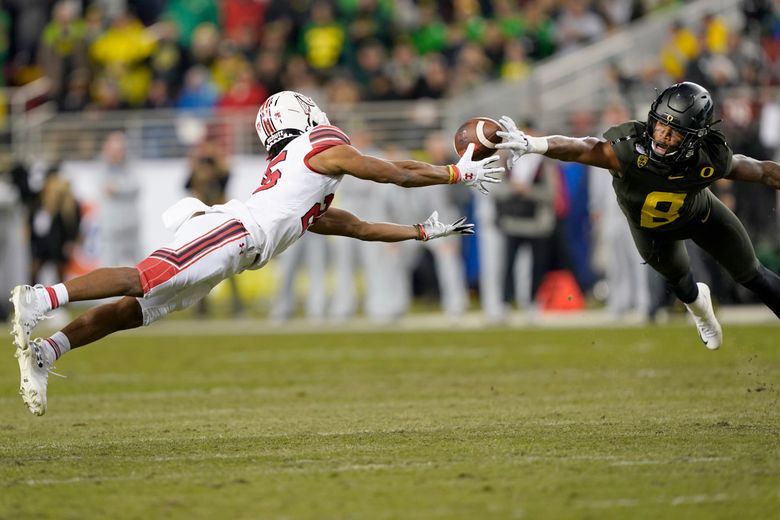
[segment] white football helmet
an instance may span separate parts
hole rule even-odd
[[[314,126],[322,124],[328,125],[330,124],[326,115],[310,97],[293,91],[281,91],[269,97],[260,108],[257,115],[255,124],[258,135],[265,149],[269,151],[277,143],[285,138],[302,134]]]

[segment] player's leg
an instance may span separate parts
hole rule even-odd
[[[715,316],[710,295],[709,287],[703,283],[695,283],[690,267],[690,261],[682,240],[664,239],[648,232],[643,231],[630,226],[633,239],[642,258],[662,276],[676,296],[683,302],[694,321],[700,338],[708,349],[714,350],[720,347],[722,343],[722,329]]]
[[[116,331],[149,324],[173,311],[188,307],[203,298],[217,283],[251,266],[256,258],[255,249],[245,228],[236,220],[220,214],[210,214],[192,220],[182,225],[173,241],[167,247],[157,250],[135,268],[135,279],[140,279],[142,298],[128,297],[92,309],[49,338],[37,338],[25,349],[17,348],[21,377],[20,392],[25,403],[33,414],[42,415],[46,410],[46,392],[48,376],[54,361],[73,348],[85,345]],[[83,280],[74,280],[73,291],[77,297],[95,294]],[[108,273],[97,273],[90,279],[95,282]],[[125,289],[135,292],[137,288],[132,281]],[[115,288],[122,286],[112,278]]]
[[[63,329],[48,338],[37,338],[29,342],[26,349],[17,348],[16,355],[20,370],[20,393],[25,404],[34,415],[42,415],[46,412],[48,376],[56,360],[71,349],[93,342],[115,331],[138,327],[143,323],[141,309],[137,299],[132,297],[124,297],[118,301],[93,308],[74,320]]]
[[[114,268],[100,268],[81,276],[50,287],[21,285],[14,288],[11,295],[14,311],[12,330],[14,341],[18,348],[26,349],[32,331],[39,321],[45,318],[47,313],[71,301],[80,301],[100,299],[118,296],[139,296],[143,294],[138,271],[131,267],[118,267]]]
[[[780,318],[780,277],[760,264],[746,230],[734,213],[715,197],[711,195],[711,212],[706,222],[698,225],[692,237],[694,241],[720,263],[736,281],[755,293],[776,315]]]
[[[141,307],[137,298],[133,297],[124,297],[114,302],[97,306],[87,311],[64,327],[61,332],[68,339],[68,349],[72,349],[89,344],[117,331],[140,327],[143,323],[143,317]],[[59,355],[65,352],[59,351]]]

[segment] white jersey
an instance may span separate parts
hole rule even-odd
[[[235,200],[214,208],[221,212],[230,213],[239,218],[253,237],[262,237],[255,240],[259,248],[259,259],[251,268],[259,268],[298,240],[312,223],[327,210],[334,197],[342,176],[331,176],[318,173],[310,167],[309,160],[315,155],[333,146],[350,143],[349,138],[339,129],[333,126],[320,125],[294,139],[271,160],[259,185],[248,200],[243,203]]]

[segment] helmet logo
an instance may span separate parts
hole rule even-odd
[[[304,113],[308,116],[310,116],[312,109],[316,106],[312,100],[306,97],[296,94],[295,97],[302,109]]]
[[[667,114],[666,117],[666,121],[671,123],[672,122],[674,121],[674,116],[670,114]]]
[[[647,164],[648,160],[648,156],[643,154],[638,156],[637,161],[637,167],[642,168]]]

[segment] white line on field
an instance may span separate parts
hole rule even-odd
[[[434,466],[434,462],[404,463],[397,464],[383,463],[346,464],[338,466],[305,467],[316,461],[309,460],[287,461],[284,467],[263,468],[260,472],[256,470],[255,474],[302,473],[322,474],[356,472],[367,472],[385,470],[430,468]],[[0,487],[11,487],[15,485],[24,485],[30,487],[79,484],[93,482],[114,482],[148,480],[178,480],[192,477],[192,474],[175,474],[161,475],[156,473],[152,476],[143,475],[109,476],[94,475],[85,477],[75,477],[59,479],[33,479],[10,481],[0,484]],[[180,461],[243,458],[235,455],[216,454],[211,456],[157,457],[149,458],[154,461]]]
[[[601,509],[632,508],[641,506],[648,503],[663,504],[668,504],[672,506],[688,505],[693,504],[707,504],[721,502],[727,502],[733,500],[730,496],[724,493],[719,493],[714,495],[703,494],[686,496],[678,496],[670,499],[667,497],[660,497],[653,499],[646,499],[642,500],[629,497],[588,501],[579,502],[583,507],[588,508]]]
[[[714,495],[704,495],[706,494],[687,496],[678,496],[672,499],[671,505],[676,506],[690,504],[699,504],[730,501],[730,497],[724,493],[719,493]]]

